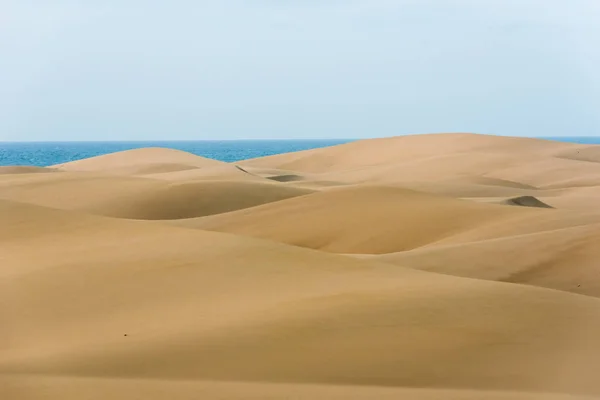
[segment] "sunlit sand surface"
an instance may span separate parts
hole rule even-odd
[[[229,164],[170,149],[138,149],[44,168],[0,167],[0,399],[365,399],[600,399],[600,147],[531,139],[468,134],[431,134],[359,141],[332,147],[266,157]]]

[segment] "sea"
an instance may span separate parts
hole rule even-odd
[[[249,140],[197,141],[146,141],[66,142],[0,142],[0,166],[28,165],[35,166],[48,166],[115,152],[139,148],[154,147],[170,148],[184,151],[208,158],[229,162],[278,154],[331,146],[346,143],[353,140],[324,140]]]
[[[321,140],[257,140],[195,141],[141,141],[69,142],[0,142],[0,166],[29,165],[43,167],[91,157],[114,152],[147,147],[165,147],[184,151],[205,157],[227,162],[233,162],[252,158],[331,146],[350,142],[354,139],[323,139]],[[584,136],[586,137],[544,137],[547,139],[584,144],[600,144],[600,137]]]

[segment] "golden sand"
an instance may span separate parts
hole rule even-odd
[[[7,399],[360,399],[600,399],[600,210],[600,147],[530,139],[468,134],[434,134],[370,140],[228,164],[169,149],[132,150],[46,168],[0,167],[0,399]]]

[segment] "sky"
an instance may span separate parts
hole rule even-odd
[[[0,141],[269,139],[364,138],[435,132],[473,132],[519,136],[573,136],[600,135],[600,0],[109,0],[0,0]]]

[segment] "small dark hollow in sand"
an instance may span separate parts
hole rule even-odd
[[[531,196],[521,196],[505,200],[503,203],[508,205],[521,206],[529,207],[548,208],[553,208],[553,207],[541,201],[535,197]]]

